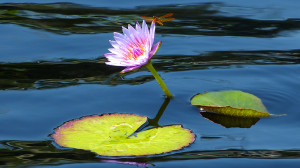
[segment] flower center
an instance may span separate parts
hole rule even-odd
[[[143,55],[144,51],[144,49],[139,47],[135,47],[132,49],[132,53],[129,53],[129,57],[127,57],[131,60],[134,60],[132,59],[137,60],[138,57],[142,55]]]
[[[133,53],[134,57],[137,57],[143,54],[144,50],[143,52],[143,49],[135,47],[134,49],[133,47]]]

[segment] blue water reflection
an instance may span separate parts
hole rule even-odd
[[[121,26],[126,26],[142,15],[160,15],[167,12],[174,12],[175,21],[157,27],[156,41],[162,40],[163,44],[152,60],[154,65],[175,97],[169,103],[159,121],[159,125],[181,124],[190,129],[197,135],[196,141],[188,148],[159,156],[135,158],[138,162],[148,162],[160,167],[188,166],[203,165],[214,167],[227,165],[231,167],[268,165],[279,167],[286,164],[292,167],[299,165],[300,117],[299,109],[300,81],[300,56],[299,43],[300,39],[299,2],[295,0],[283,1],[278,0],[245,2],[240,0],[211,2],[207,1],[132,1],[125,3],[106,1],[70,1],[66,3],[52,4],[56,2],[66,2],[47,0],[42,2],[34,0],[10,1],[3,0],[0,5],[0,119],[0,150],[5,156],[5,163],[15,166],[44,167],[42,164],[58,165],[58,167],[134,167],[130,165],[102,162],[93,153],[89,155],[83,151],[72,151],[53,146],[51,138],[47,135],[53,133],[53,129],[66,121],[88,115],[110,113],[132,113],[154,119],[164,100],[163,93],[148,71],[142,68],[137,71],[122,75],[118,74],[122,68],[105,66],[103,55],[110,46],[108,40],[112,40],[114,31],[121,31]],[[262,119],[249,129],[237,128],[225,128],[202,117],[198,109],[189,104],[190,98],[200,92],[231,89],[244,91],[259,96],[271,114],[287,114],[287,116]],[[38,162],[35,160],[50,152],[53,160],[45,158]],[[33,157],[23,156],[18,157],[20,150],[25,153],[33,153]],[[18,17],[8,12],[20,12]],[[33,2],[36,4],[23,4],[26,2]],[[76,16],[80,20],[70,20]],[[80,161],[83,156],[87,157]]]

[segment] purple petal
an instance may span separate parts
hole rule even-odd
[[[139,42],[138,38],[139,40],[139,35],[140,33],[136,30],[130,25],[129,24],[128,28],[130,35],[129,35],[131,42],[137,46],[138,46]]]
[[[139,66],[134,66],[128,67],[121,71],[121,73],[124,73],[138,68],[142,66],[143,65],[137,65]]]
[[[110,62],[105,62],[106,65],[117,66],[125,66],[121,64],[122,63]]]
[[[151,23],[150,32],[150,37],[149,37],[151,40],[151,46],[153,44],[154,40],[156,25],[155,27],[155,22],[153,22]]]
[[[117,32],[114,32],[114,38],[117,37],[122,39],[126,39],[125,36]],[[117,41],[117,40],[116,39],[116,41]]]
[[[148,27],[145,20],[143,20],[142,28],[144,36],[145,34],[148,39],[149,33]]]
[[[117,55],[112,53],[107,53],[103,55],[105,56],[103,57],[113,57]]]
[[[128,25],[128,29],[130,34],[135,34],[136,32],[136,30],[130,25]]]
[[[119,66],[127,67],[132,65],[130,64],[129,64],[120,60],[121,59],[115,59],[111,58],[110,60],[109,58],[109,62],[105,62],[106,65]]]
[[[119,46],[118,48],[127,48],[131,45],[129,40],[123,39],[124,38],[115,37],[116,41]]]
[[[130,34],[128,29],[124,27],[122,27],[123,34],[128,38],[130,38]]]
[[[153,58],[152,57],[157,51],[161,45],[162,41],[159,42],[152,46],[151,51],[149,53],[149,59]]]
[[[141,31],[141,27],[139,23],[139,22],[136,21],[136,30],[140,32]]]
[[[115,48],[119,48],[119,46],[117,42],[115,41],[109,40],[110,44]]]
[[[109,60],[107,61],[116,60],[122,60],[123,58],[123,56],[121,55],[119,55],[111,53],[106,53],[108,54],[104,54],[104,58],[105,57]]]
[[[113,48],[109,48],[108,50],[112,53],[116,55],[123,55],[125,52],[119,49]]]

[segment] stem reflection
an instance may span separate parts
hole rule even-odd
[[[138,132],[139,132],[146,128],[147,127],[156,127],[161,126],[158,123],[164,112],[168,105],[170,101],[170,98],[165,98],[164,101],[155,117],[152,119],[149,118],[147,122],[140,127],[137,131]]]

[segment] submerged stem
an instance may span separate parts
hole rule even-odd
[[[150,61],[145,65],[155,78],[156,79],[158,83],[161,87],[165,94],[168,98],[172,98],[173,97],[172,95],[163,81],[157,72],[154,68],[152,64],[151,65],[151,61]]]

